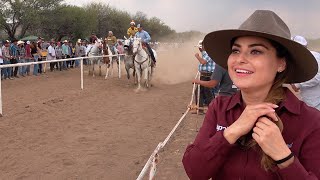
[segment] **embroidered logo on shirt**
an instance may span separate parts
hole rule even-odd
[[[217,131],[221,131],[226,129],[226,127],[222,126],[217,124],[216,129]]]

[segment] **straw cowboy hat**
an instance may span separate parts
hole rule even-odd
[[[24,41],[19,41],[18,40],[17,45],[24,44]]]
[[[289,28],[287,26],[279,16],[273,12],[268,10],[256,10],[238,29],[222,30],[212,32],[206,35],[204,39],[204,45],[208,54],[216,63],[225,68],[227,68],[227,62],[228,58],[231,53],[231,44],[232,39],[242,36],[257,36],[265,38],[270,39],[279,43],[285,47],[289,52],[292,57],[291,60],[293,63],[293,69],[292,73],[288,74],[288,78],[286,83],[297,83],[304,82],[314,77],[318,70],[318,66],[316,61],[314,57],[309,50],[302,45],[292,40]]]

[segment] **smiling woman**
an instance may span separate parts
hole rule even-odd
[[[302,82],[311,79],[316,73],[318,68],[314,57],[306,48],[290,39],[290,30],[280,17],[271,11],[263,10],[257,10],[241,25],[239,29],[215,31],[208,34],[204,40],[204,44],[207,48],[208,55],[212,58],[221,66],[227,68],[233,82],[241,90],[236,94],[230,97],[219,96],[210,105],[203,124],[193,144],[188,146],[183,158],[184,167],[190,179],[263,179],[316,179],[320,178],[320,129],[320,112],[299,100],[287,89],[282,87],[284,83]]]

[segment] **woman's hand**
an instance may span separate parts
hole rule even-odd
[[[265,117],[260,117],[262,118],[259,118],[254,128],[253,127],[253,132],[252,136],[255,141],[256,141],[263,151],[275,161],[280,160],[290,155],[291,151],[284,140],[279,128],[276,124],[269,119]],[[292,158],[287,162],[287,161],[282,164],[284,164],[285,163],[289,165],[288,162],[293,162],[293,158]]]
[[[262,104],[252,105],[247,105],[245,109],[242,113],[240,117],[230,126],[224,131],[224,136],[226,139],[230,144],[234,144],[237,140],[237,139],[251,131],[259,117],[266,115],[271,118],[277,121],[277,117],[276,117],[274,108],[277,108],[278,106],[274,104],[270,103],[260,103]]]

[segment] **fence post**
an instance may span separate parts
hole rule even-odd
[[[82,86],[84,86],[83,79],[83,58],[84,60],[83,56],[80,61],[81,77],[81,89],[82,91],[84,87]]]
[[[121,78],[121,58],[120,60],[121,56],[119,54],[118,56],[118,60],[119,62],[118,66],[119,70],[118,68],[119,75],[119,78]]]
[[[1,77],[0,80],[0,117],[4,116],[3,115],[2,104],[2,73],[1,75],[2,71],[2,68],[0,68],[0,73]]]

